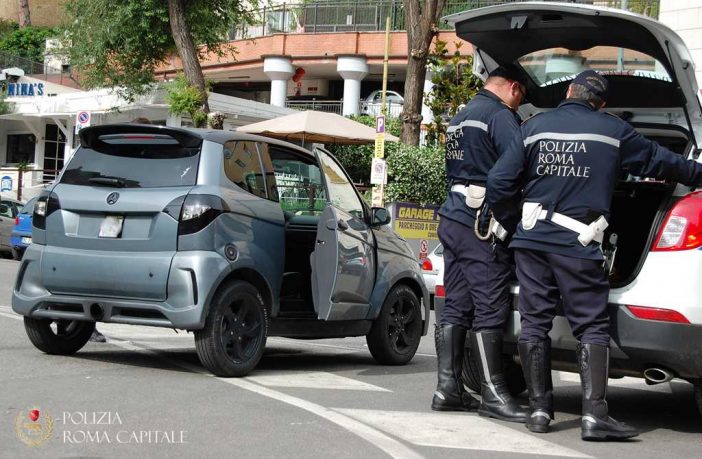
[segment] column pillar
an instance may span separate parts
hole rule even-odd
[[[285,107],[287,94],[287,80],[295,73],[289,56],[266,56],[264,59],[264,73],[268,76],[271,81],[271,89],[270,104],[276,106]]]
[[[339,55],[337,58],[337,71],[344,80],[343,106],[342,113],[344,116],[353,115],[357,115],[361,112],[359,106],[360,100],[361,81],[368,73],[368,66],[366,62],[366,57],[361,55]]]

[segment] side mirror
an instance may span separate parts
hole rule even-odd
[[[373,207],[371,210],[371,227],[379,227],[385,225],[389,223],[391,219],[390,214],[385,208],[379,207]]]

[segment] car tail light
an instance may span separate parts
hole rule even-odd
[[[435,288],[435,296],[438,297],[445,297],[445,289],[444,285],[436,285]]]
[[[15,226],[19,225],[19,217],[15,217]]]
[[[691,322],[682,314],[676,311],[668,309],[657,308],[637,306],[627,305],[627,309],[636,317],[640,319],[661,321],[688,324]]]
[[[684,197],[675,204],[666,217],[665,221],[655,240],[652,251],[673,251],[695,249],[702,246],[702,192],[694,192]]]
[[[429,258],[425,258],[424,260],[423,258],[421,265],[421,269],[425,271],[431,271],[433,270],[433,266],[431,261]]]
[[[32,221],[33,226],[42,230],[46,229],[46,218],[54,212],[61,208],[60,203],[56,194],[52,193],[39,197],[35,204]]]
[[[182,197],[178,198],[170,203],[163,211],[172,216],[179,215],[178,235],[182,235],[195,233],[203,229],[223,213],[231,211],[228,206],[220,197],[212,195],[205,195],[191,194],[184,198]],[[180,201],[182,204],[178,215],[174,212]]]

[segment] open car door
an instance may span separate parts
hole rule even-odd
[[[312,291],[315,310],[320,320],[352,320],[365,319],[368,313],[370,296],[373,289],[376,269],[376,260],[373,235],[369,225],[364,217],[364,206],[350,181],[343,170],[329,154],[323,151],[317,151],[327,190],[328,202],[320,217],[315,248],[310,258],[312,270]]]

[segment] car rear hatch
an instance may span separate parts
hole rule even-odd
[[[670,115],[671,110],[681,113],[686,128],[690,128],[690,119],[697,120],[702,112],[699,101],[692,57],[682,39],[668,27],[650,18],[621,10],[588,5],[538,2],[518,2],[476,9],[448,16],[443,20],[456,26],[456,34],[476,47],[475,62],[478,73],[485,76],[499,64],[519,63],[532,80],[528,86],[528,101],[535,106],[543,109],[555,107],[563,99],[566,87],[577,73],[590,68],[606,73],[610,84],[610,96],[607,102],[607,110],[619,108],[652,110]]]
[[[455,25],[457,35],[474,46],[474,72],[484,79],[496,66],[513,63],[521,67],[528,78],[528,100],[520,109],[523,118],[556,107],[563,100],[568,85],[580,71],[594,69],[606,75],[610,85],[606,110],[627,120],[643,134],[684,156],[691,157],[697,152],[695,135],[700,135],[700,106],[691,55],[681,38],[666,26],[652,19],[622,10],[575,4],[536,2],[518,2],[476,9],[446,17],[445,21]],[[615,261],[609,281],[613,287],[625,286],[636,277],[648,253],[675,191],[675,184],[644,180],[624,174],[617,186],[611,207],[612,217],[603,246],[604,251]]]
[[[106,125],[84,129],[81,133],[81,146],[71,159],[52,190],[46,218],[46,248],[41,261],[45,287],[54,293],[78,295],[85,294],[113,297],[158,300],[165,300],[170,265],[178,245],[178,222],[182,201],[196,183],[202,138],[188,131],[154,126],[126,125]]]

